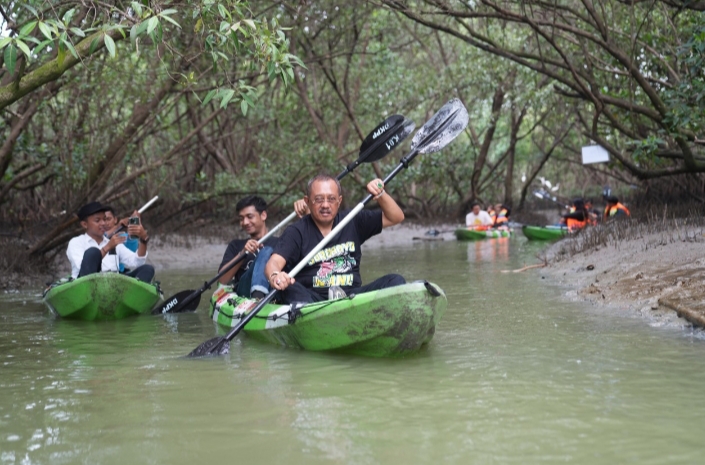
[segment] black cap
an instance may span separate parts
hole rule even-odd
[[[610,196],[606,198],[606,201],[609,203],[619,203],[619,199],[615,196]]]
[[[100,202],[95,201],[87,204],[83,206],[78,210],[77,215],[80,220],[83,221],[88,217],[96,213],[108,211],[108,207],[101,204]]]

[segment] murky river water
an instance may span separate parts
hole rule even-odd
[[[365,282],[386,272],[400,272],[410,280],[425,278],[443,285],[450,305],[428,349],[406,359],[373,359],[289,350],[238,337],[229,356],[202,361],[179,358],[216,333],[203,304],[196,314],[94,323],[55,320],[41,304],[38,295],[5,295],[0,302],[0,464],[189,464],[219,461],[254,464],[498,463],[673,464],[703,463],[703,393],[705,389],[705,340],[686,331],[651,327],[641,319],[617,316],[584,304],[569,303],[561,297],[563,291],[542,281],[540,270],[507,275],[498,271],[535,262],[533,255],[541,248],[519,236],[503,242],[461,243],[453,241],[417,244],[414,248],[389,248],[366,252],[362,265]],[[196,275],[173,272],[159,275],[167,293],[198,286],[213,270],[204,270]]]

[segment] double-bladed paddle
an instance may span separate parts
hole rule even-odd
[[[429,154],[439,151],[459,135],[468,124],[468,112],[459,99],[453,99],[446,104],[418,131],[412,140],[410,153],[403,157],[398,165],[383,181],[385,186],[403,169],[407,167],[419,153]],[[266,304],[272,300],[278,291],[274,289],[265,297],[225,336],[213,338],[203,343],[189,353],[188,357],[198,357],[212,355],[223,355],[229,353],[229,343],[242,329]],[[293,278],[306,264],[356,216],[373,197],[369,193],[337,226],[287,274]]]
[[[362,163],[371,163],[382,159],[401,143],[413,131],[415,124],[401,115],[392,115],[374,129],[365,139],[361,145],[359,157],[347,166],[337,177],[339,181]],[[182,291],[165,300],[163,304],[154,308],[151,313],[156,314],[177,313],[196,310],[200,301],[200,296],[226,273],[239,263],[251,257],[250,253],[245,253],[239,258],[226,266],[213,278],[197,290],[188,290]],[[296,211],[292,213],[261,238],[257,243],[262,244],[278,231],[297,217]]]

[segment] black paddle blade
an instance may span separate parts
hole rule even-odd
[[[187,312],[194,311],[197,309],[200,302],[200,298],[201,294],[199,293],[194,296],[192,295],[198,291],[190,290],[184,290],[163,301],[161,305],[154,307],[151,312],[152,315],[156,315]]]
[[[194,358],[207,356],[224,355],[228,354],[230,346],[229,341],[224,337],[216,337],[204,342],[187,355],[188,358]]]
[[[414,130],[415,124],[401,115],[393,115],[388,118],[373,130],[366,138],[363,142],[360,148],[360,154],[357,160],[347,168],[351,169],[363,162],[370,163],[382,159],[394,149],[399,146],[404,139]]]
[[[466,109],[460,100],[456,98],[446,103],[415,135],[412,140],[411,150],[418,150],[419,153],[426,154],[437,152],[446,146],[460,134],[464,130],[468,123],[469,117]]]

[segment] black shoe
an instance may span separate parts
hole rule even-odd
[[[253,291],[251,294],[251,298],[257,299],[261,299],[265,297],[266,294],[261,291]]]

